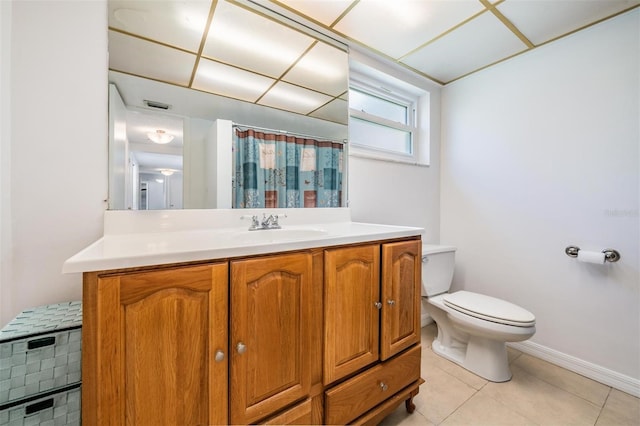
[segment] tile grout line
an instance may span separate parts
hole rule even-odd
[[[609,390],[605,399],[601,407],[594,423],[594,426],[597,424],[599,419],[603,412],[607,402],[612,393],[612,389],[613,388],[609,387]]]
[[[472,398],[480,391],[475,389],[474,387],[474,392],[470,397],[465,400],[457,407],[442,420],[441,422],[437,423],[437,425],[441,425],[443,423],[450,417],[454,414],[468,402]]]
[[[584,401],[596,407],[599,407],[601,412],[610,394],[612,389],[611,387],[596,381],[595,382],[600,384],[608,388],[607,396],[604,401],[602,405],[591,401],[586,398],[571,391],[549,381],[548,381],[534,373],[524,369],[520,368],[524,373],[529,375],[563,392],[567,393]],[[569,370],[563,369],[580,376],[582,376],[577,373],[572,372]]]
[[[445,374],[451,377],[452,379],[457,381],[472,389],[473,389],[473,393],[466,399],[461,403],[450,413],[446,416],[439,422],[435,425],[439,425],[443,423],[450,417],[455,413],[462,407],[481,390],[486,386],[488,382],[485,382],[478,390],[474,387],[467,383],[463,380],[450,373],[444,369],[437,366],[433,366]]]

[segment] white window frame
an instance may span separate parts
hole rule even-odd
[[[426,165],[420,153],[423,146],[420,136],[420,127],[418,122],[420,115],[418,110],[420,103],[420,96],[414,93],[410,93],[396,86],[391,85],[388,81],[384,81],[352,71],[350,75],[350,89],[354,89],[406,107],[408,114],[408,125],[390,120],[361,111],[349,108],[350,117],[360,119],[391,128],[409,132],[411,140],[411,154],[405,154],[395,151],[382,149],[361,144],[349,137],[349,155],[360,157],[397,162]]]

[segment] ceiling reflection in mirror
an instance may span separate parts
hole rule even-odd
[[[216,183],[210,179],[212,165],[207,163],[211,129],[217,119],[336,141],[345,141],[347,137],[348,105],[348,54],[345,46],[281,15],[281,11],[275,11],[246,0],[169,1],[109,1],[109,74],[110,90],[109,209],[204,208],[224,207],[206,201]],[[173,140],[162,144],[152,142],[159,131]]]

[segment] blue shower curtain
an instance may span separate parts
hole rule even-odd
[[[343,148],[341,143],[302,138],[290,135],[265,133],[251,129],[244,130],[235,127],[233,145],[234,170],[233,187],[233,208],[289,208],[312,207],[341,207]]]

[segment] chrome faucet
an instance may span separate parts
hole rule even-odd
[[[251,216],[251,224],[249,228],[249,231],[259,230],[280,229],[279,220],[280,217],[286,217],[286,215],[280,215],[272,214],[267,217],[265,212],[263,214],[262,220],[259,220],[257,215]]]
[[[266,217],[266,214],[263,214],[263,219],[261,224],[263,229],[279,229],[280,227],[279,223],[278,222],[278,216],[273,214]]]

